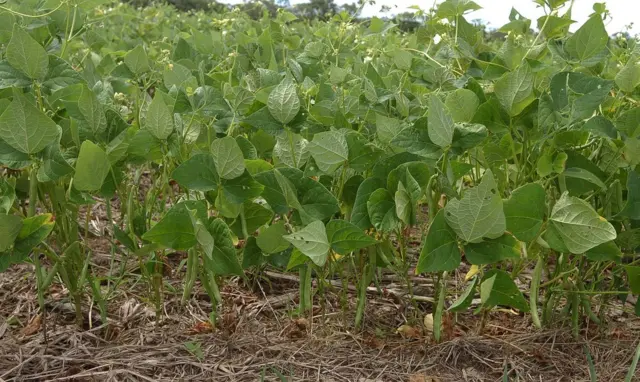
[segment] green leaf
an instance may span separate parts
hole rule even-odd
[[[274,215],[272,211],[264,207],[260,204],[252,202],[245,202],[243,205],[243,209],[246,232],[251,236],[257,229],[271,221]],[[239,237],[244,237],[241,218],[239,216],[231,226],[232,231]]]
[[[506,73],[495,82],[494,91],[500,103],[510,116],[515,116],[519,114],[530,104],[536,99],[533,93],[533,75],[530,66],[525,62],[514,71]]]
[[[354,225],[363,230],[369,229],[371,226],[367,205],[369,199],[372,193],[377,190],[385,187],[386,185],[384,181],[378,178],[367,178],[362,182],[358,188],[350,220]]]
[[[503,202],[499,195],[498,188],[491,170],[487,170],[484,175],[480,184],[476,187],[466,190],[462,199],[451,199],[445,208],[445,218],[447,222],[460,238],[467,242],[479,242],[484,238],[497,238],[503,235],[506,228],[506,221],[503,209]]]
[[[214,246],[212,256],[212,260],[207,268],[217,275],[234,275],[243,276],[243,271],[233,241],[230,230],[226,223],[218,217],[209,224],[208,230],[213,238]]]
[[[472,264],[480,265],[487,264],[494,264],[506,259],[516,259],[521,256],[520,247],[520,243],[512,236],[506,234],[496,239],[487,240],[480,243],[472,243],[464,246],[465,252],[465,258]]]
[[[246,171],[241,176],[230,180],[222,180],[222,190],[228,200],[234,203],[241,204],[248,200],[252,200],[260,196],[265,187],[258,182]]]
[[[371,223],[378,231],[389,232],[399,227],[400,223],[396,214],[395,204],[393,195],[387,190],[382,188],[374,191],[369,197],[367,204],[367,209]]]
[[[398,49],[393,52],[393,61],[398,69],[403,70],[407,70],[411,69],[412,64],[413,56],[410,52]]]
[[[124,61],[127,66],[135,75],[139,75],[151,70],[147,56],[147,55],[142,45],[137,45],[134,49],[128,52],[124,57]]]
[[[206,192],[217,189],[219,181],[219,177],[216,171],[213,158],[210,154],[200,153],[193,156],[176,168],[172,174],[172,178],[182,186],[190,190]]]
[[[529,305],[508,273],[504,271],[495,269],[488,272],[483,277],[480,288],[481,299],[484,306],[489,308],[500,305],[512,307],[524,312],[529,312]]]
[[[416,273],[423,273],[449,271],[455,270],[459,265],[461,261],[461,254],[458,246],[456,234],[446,222],[444,216],[444,210],[440,210],[436,215],[428,230],[420,255],[416,269]]]
[[[30,86],[33,82],[26,75],[17,69],[13,67],[6,61],[0,61],[0,89],[4,89],[13,87],[22,88]]]
[[[43,80],[47,74],[49,66],[49,59],[46,50],[26,32],[19,27],[16,22],[13,27],[12,37],[6,49],[6,56],[7,60],[14,68],[19,70],[26,74],[29,78],[36,80]]]
[[[640,295],[640,266],[624,266],[627,273],[629,284],[631,291],[634,295]]]
[[[310,154],[308,146],[309,146],[309,141],[298,134],[288,131],[284,131],[279,134],[277,138],[276,144],[273,149],[273,156],[278,159],[279,162],[289,167],[296,168],[296,169],[302,167],[308,160]]]
[[[66,61],[54,55],[49,55],[49,70],[47,75],[43,82],[43,87],[52,92],[62,89],[66,87],[80,83],[84,81],[79,73]]]
[[[428,125],[428,135],[432,142],[441,147],[446,147],[452,144],[455,124],[452,116],[449,114],[441,100],[437,96],[433,95],[429,98]]]
[[[638,85],[640,85],[640,66],[633,56],[620,71],[616,74],[615,78],[615,82],[618,87],[623,91],[628,92],[633,92]]]
[[[269,95],[267,106],[272,116],[278,121],[283,124],[287,124],[295,118],[300,109],[300,101],[296,92],[295,84],[290,80],[285,78],[282,82],[273,89]]]
[[[446,98],[445,104],[455,122],[471,122],[476,111],[479,106],[479,99],[473,91],[466,89],[458,89],[448,94]]]
[[[23,225],[22,220],[19,216],[14,215],[0,214],[0,252],[3,252],[7,250],[13,245],[14,241],[18,236]]]
[[[63,156],[60,150],[60,146],[56,141],[54,143],[46,147],[42,154],[43,161],[41,166],[38,170],[37,176],[39,182],[55,181],[71,173],[73,173],[74,169]]]
[[[257,237],[257,245],[265,254],[273,254],[281,252],[290,247],[290,243],[283,237],[288,234],[283,221],[279,221],[261,230]]]
[[[379,140],[383,143],[387,144],[391,142],[397,135],[400,131],[401,121],[395,118],[391,118],[380,114],[376,114],[376,133]]]
[[[627,199],[626,203],[623,208],[617,216],[623,217],[627,217],[633,220],[640,220],[640,174],[636,171],[629,171],[627,175]]]
[[[327,223],[326,228],[327,237],[332,249],[337,253],[342,255],[346,255],[354,251],[376,244],[378,242],[368,235],[365,234],[363,230],[351,223],[344,220],[332,220]]]
[[[30,254],[31,250],[44,241],[53,230],[55,223],[51,214],[44,214],[24,219],[22,223],[22,227],[14,244],[14,254],[20,258],[16,261],[20,261]]]
[[[250,236],[246,241],[243,251],[242,261],[242,265],[243,269],[247,269],[251,267],[258,266],[262,265],[265,261],[265,257],[262,252],[262,250],[258,247],[257,242],[255,237]]]
[[[620,263],[622,259],[622,253],[619,247],[615,244],[614,240],[606,243],[599,245],[585,252],[585,256],[592,261],[613,261],[617,263]]]
[[[504,201],[504,212],[506,220],[506,228],[510,232],[519,240],[526,242],[530,242],[536,238],[541,228],[546,210],[545,198],[546,194],[544,188],[540,185],[536,183],[529,183],[514,190],[508,200]]]
[[[581,63],[586,66],[592,66],[602,60],[598,59],[606,49],[609,38],[602,19],[600,15],[595,14],[572,35],[568,38],[564,46],[565,50],[571,58]]]
[[[5,177],[0,178],[0,214],[8,214],[10,211],[14,203],[16,198],[15,189],[16,183],[16,179],[5,176]]]
[[[215,139],[211,145],[211,151],[216,170],[222,179],[233,179],[242,175],[245,170],[244,158],[241,150],[235,139],[229,136],[225,136],[227,137]]]
[[[34,154],[39,152],[59,138],[59,132],[57,126],[50,118],[35,106],[20,92],[14,89],[13,94],[14,98],[10,105],[7,107],[0,117],[0,137],[11,147],[25,154]]]
[[[581,254],[599,245],[616,239],[616,229],[605,219],[598,215],[596,211],[585,201],[564,193],[554,206],[549,220],[570,252],[576,254]]]
[[[147,111],[144,126],[154,137],[160,140],[164,140],[168,138],[174,130],[174,122],[173,115],[164,100],[164,99],[160,93],[156,93]]]
[[[448,311],[455,312],[461,312],[466,310],[470,306],[473,301],[474,294],[478,284],[480,280],[476,275],[471,281],[465,290],[465,292],[449,307]]]
[[[301,251],[305,255],[310,258],[312,262],[318,266],[324,266],[327,259],[330,247],[325,226],[321,221],[318,220],[311,223],[302,229],[291,234],[283,236],[284,239],[288,241]]]
[[[90,141],[84,141],[81,146],[78,158],[76,162],[74,181],[73,185],[77,190],[90,192],[99,190],[110,171],[110,164],[108,156],[102,148]]]
[[[329,131],[315,134],[308,148],[320,170],[326,173],[331,174],[347,161],[349,156],[349,150],[345,136],[341,132],[335,131]]]
[[[165,216],[141,237],[149,242],[156,243],[175,250],[185,250],[189,249],[198,243],[196,239],[196,234],[192,220],[191,214],[186,204],[183,202],[175,205],[164,215]]]

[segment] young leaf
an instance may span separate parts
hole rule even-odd
[[[334,172],[342,165],[346,162],[349,156],[349,150],[346,139],[343,133],[336,131],[328,131],[316,134],[315,134],[309,146],[309,150],[320,170],[328,174],[332,174]]]
[[[472,243],[465,245],[465,258],[472,264],[478,265],[489,264],[494,264],[506,259],[520,258],[520,243],[511,235],[506,234],[496,239],[486,240],[480,243]]]
[[[53,230],[55,223],[51,214],[44,214],[24,219],[22,223],[22,227],[14,243],[14,256],[18,257],[17,261],[21,261],[31,253],[32,249],[44,241]]]
[[[371,227],[367,205],[369,198],[373,192],[386,186],[384,181],[378,178],[366,178],[360,185],[356,194],[356,197],[350,220],[354,225],[363,230],[365,230]]]
[[[318,220],[311,223],[302,229],[291,234],[282,237],[288,241],[301,251],[305,255],[309,257],[317,266],[324,266],[327,259],[330,247],[325,226],[321,221]]]
[[[453,271],[458,267],[461,261],[461,255],[458,247],[456,234],[447,224],[444,217],[444,210],[440,210],[436,215],[428,230],[420,255],[416,269],[416,273],[440,272],[445,271]]]
[[[616,230],[607,220],[597,214],[590,204],[581,199],[569,196],[566,191],[557,202],[553,208],[551,216],[549,220],[551,225],[553,225],[557,233],[570,252],[576,254],[581,254],[599,245],[616,239]]]
[[[544,188],[540,185],[536,183],[529,183],[514,190],[509,199],[504,202],[504,211],[507,230],[512,233],[515,237],[524,242],[529,242],[535,239],[542,225],[546,210],[545,199],[546,194]]]
[[[455,125],[453,119],[446,109],[445,106],[437,96],[433,95],[429,98],[428,125],[428,135],[432,142],[441,147],[447,147],[452,143]]]
[[[26,154],[34,154],[41,151],[50,144],[54,143],[59,137],[59,132],[55,123],[45,114],[30,102],[27,99],[21,92],[14,89],[13,95],[14,99],[5,110],[0,117],[0,135],[1,139],[14,149]]]
[[[530,66],[525,62],[514,71],[505,73],[501,78],[496,81],[494,89],[496,95],[500,103],[511,117],[516,116],[522,112],[525,108],[535,100],[533,92],[533,75]]]
[[[244,158],[242,152],[235,139],[229,136],[225,136],[227,137],[215,139],[211,145],[211,151],[216,169],[221,178],[226,179],[233,179],[242,175],[245,170]]]
[[[36,80],[40,80],[44,79],[48,72],[49,64],[49,59],[45,49],[16,23],[13,26],[12,38],[6,48],[6,58],[10,65],[26,74],[30,78]]]
[[[332,249],[337,253],[342,255],[346,255],[354,251],[376,244],[377,241],[363,232],[364,231],[353,224],[343,220],[331,220],[326,226],[327,237]]]
[[[160,93],[156,93],[156,94],[148,108],[145,121],[144,126],[154,137],[160,140],[167,139],[174,129],[174,122],[173,115],[164,100],[164,99]]]
[[[300,110],[300,101],[297,94],[295,84],[289,79],[284,79],[281,83],[274,88],[269,95],[267,106],[272,116],[281,123],[286,125],[294,119]]]
[[[108,156],[102,148],[92,142],[87,140],[82,143],[77,161],[76,162],[74,181],[73,186],[79,191],[88,191],[88,192],[100,190],[105,179],[109,173],[111,168]]]
[[[484,175],[480,184],[476,187],[466,190],[462,199],[452,199],[446,206],[444,210],[444,215],[447,222],[460,238],[467,242],[479,242],[484,238],[497,238],[503,235],[506,228],[506,221],[503,209],[503,202],[499,195],[496,183],[491,170],[487,170]]]
[[[449,307],[448,311],[455,312],[460,312],[466,310],[471,304],[473,300],[474,295],[477,286],[480,281],[478,277],[473,277],[473,278],[464,293]]]
[[[483,305],[489,308],[500,305],[512,307],[524,312],[529,312],[529,306],[521,293],[509,274],[501,270],[494,269],[485,274],[480,286],[481,298]]]
[[[445,101],[446,106],[453,118],[454,122],[471,122],[476,111],[479,106],[479,102],[478,98],[474,92],[468,89],[458,89],[448,94]]]

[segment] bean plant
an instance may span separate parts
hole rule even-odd
[[[467,13],[480,7],[470,0],[446,0],[432,10],[414,9],[424,22],[416,31],[402,32],[393,22],[375,17],[364,20],[342,11],[326,22],[301,20],[285,9],[255,20],[235,9],[224,13],[181,13],[162,5],[139,9],[102,0],[10,0],[0,5],[0,271],[11,272],[11,265],[28,261],[34,265],[40,308],[44,310],[48,285],[60,281],[67,288],[80,326],[87,297],[96,300],[105,316],[108,303],[129,276],[126,261],[134,261],[160,316],[167,289],[163,270],[169,253],[184,253],[182,303],[189,303],[194,286],[201,285],[212,298],[212,322],[222,300],[219,286],[233,277],[248,284],[258,280],[267,266],[298,273],[300,285],[298,314],[306,315],[338,276],[343,286],[343,305],[349,283],[357,287],[356,327],[363,326],[368,287],[380,284],[382,273],[395,272],[413,295],[412,272],[434,280],[434,337],[440,340],[443,313],[471,311],[485,318],[496,306],[519,310],[538,328],[568,321],[577,336],[584,320],[604,325],[611,303],[640,293],[640,92],[640,44],[626,35],[610,36],[605,29],[606,5],[597,3],[587,21],[571,33],[571,12],[563,0],[534,0],[546,13],[534,21],[512,9],[508,23],[493,32],[469,21]],[[92,269],[95,252],[89,225],[97,206],[106,208],[111,263],[107,274]],[[456,299],[448,279],[471,266],[465,290]],[[419,259],[411,247],[420,238]]]

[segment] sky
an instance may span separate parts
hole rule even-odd
[[[483,21],[491,28],[498,28],[508,22],[508,17],[512,7],[519,11],[522,15],[532,20],[532,27],[536,27],[537,18],[544,15],[543,10],[531,0],[474,0],[482,9],[468,14],[467,20],[479,19]],[[640,0],[606,0],[606,4],[612,18],[605,21],[607,31],[611,34],[622,31],[640,15]],[[366,5],[362,13],[363,17],[380,16],[380,9],[383,4],[392,7],[391,11],[386,16],[411,10],[407,7],[417,5],[424,9],[431,8],[433,0],[376,0],[376,5]],[[573,31],[585,22],[593,11],[594,0],[574,0],[572,19],[576,21],[572,26]],[[629,32],[634,35],[640,33],[640,21],[638,21]],[[335,0],[336,4],[353,3],[358,0]],[[290,0],[291,5],[305,1],[303,0]],[[237,3],[243,0],[225,0],[229,3]],[[437,0],[438,4],[443,0]]]

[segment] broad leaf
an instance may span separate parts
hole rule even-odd
[[[327,237],[332,249],[337,253],[342,255],[346,255],[354,251],[376,244],[377,241],[363,232],[364,231],[351,223],[344,220],[331,220],[326,226]]]
[[[603,22],[602,18],[599,14],[595,14],[571,36],[567,40],[564,47],[566,51],[572,59],[580,62],[586,66],[592,66],[601,60],[599,58],[606,49],[609,38]]]
[[[466,89],[458,89],[448,95],[445,102],[447,108],[451,114],[454,122],[471,122],[476,111],[479,106],[479,99],[473,91]]]
[[[500,305],[512,307],[524,312],[529,312],[529,305],[508,273],[504,271],[495,269],[488,272],[483,277],[480,288],[481,299],[484,306],[489,308]]]
[[[284,236],[284,239],[288,241],[301,251],[305,255],[311,259],[317,266],[324,266],[328,256],[330,246],[324,224],[320,221],[314,221],[302,229],[291,234]]]
[[[503,202],[499,194],[495,180],[491,171],[487,170],[484,175],[480,184],[473,188],[466,190],[462,199],[452,199],[445,207],[445,218],[447,222],[460,238],[467,242],[479,242],[484,238],[497,238],[501,236],[506,229],[506,221],[503,209]]]
[[[533,75],[530,66],[525,62],[514,71],[505,73],[502,77],[495,82],[494,89],[496,95],[500,103],[510,116],[516,116],[522,112],[525,108],[535,100],[533,92]]]
[[[536,183],[531,183],[520,187],[513,192],[508,200],[504,201],[504,212],[506,220],[506,226],[507,230],[520,240],[525,242],[529,242],[535,239],[539,232],[542,225],[546,210],[545,198],[546,194],[544,188],[540,185]]]
[[[640,174],[636,171],[629,171],[627,177],[627,199],[626,203],[623,208],[618,215],[622,217],[627,217],[634,220],[640,220]]]
[[[183,163],[174,170],[171,177],[178,182],[181,186],[191,190],[204,192],[217,189],[219,181],[219,177],[216,171],[213,157],[209,154],[196,154]]]
[[[211,151],[217,172],[222,179],[233,179],[242,175],[245,170],[245,166],[242,151],[235,139],[229,136],[228,136],[214,140],[211,145]]]
[[[127,53],[124,57],[124,61],[127,66],[134,74],[139,75],[151,70],[148,60],[147,55],[142,45],[138,45],[132,50]]]
[[[109,173],[111,168],[108,156],[102,148],[92,142],[87,140],[82,143],[79,155],[76,161],[74,181],[73,185],[77,190],[90,192],[99,190]]]
[[[45,114],[35,106],[20,92],[14,89],[13,96],[13,100],[0,117],[0,137],[11,147],[25,154],[34,154],[39,152],[59,138],[59,132],[55,123]]]
[[[393,195],[388,190],[381,188],[371,193],[367,202],[367,209],[371,223],[378,231],[389,232],[399,227],[400,226],[400,222],[396,214],[395,204]]]
[[[345,136],[341,132],[335,131],[329,131],[316,134],[309,145],[309,150],[320,170],[326,173],[331,174],[337,170],[342,165],[346,162],[349,156],[349,150]]]
[[[261,230],[257,237],[257,244],[260,249],[267,254],[273,254],[281,252],[290,247],[290,243],[283,238],[288,233],[282,220]]]
[[[422,273],[448,271],[452,271],[460,265],[461,259],[460,251],[458,247],[456,234],[449,226],[446,222],[444,217],[445,211],[441,209],[436,215],[428,230],[420,255],[416,269],[416,273]]]
[[[581,254],[599,245],[616,239],[616,232],[615,228],[595,211],[588,203],[583,200],[564,193],[554,206],[549,220],[551,225],[553,225],[561,239],[571,253],[577,254]]]
[[[174,129],[174,122],[173,115],[160,93],[156,93],[147,111],[144,126],[154,137],[160,140],[167,139]]]
[[[428,126],[428,135],[432,142],[441,147],[447,147],[452,143],[454,131],[454,121],[451,115],[449,114],[441,100],[437,96],[433,95],[429,99]]]
[[[478,265],[489,264],[494,264],[507,259],[516,259],[520,257],[520,243],[512,236],[506,234],[496,239],[492,239],[477,243],[472,243],[465,245],[465,258],[472,264]]]
[[[36,80],[44,79],[47,74],[49,66],[49,59],[47,53],[43,47],[26,32],[15,23],[13,27],[12,37],[6,48],[6,56],[7,60],[14,68],[19,70],[26,74],[29,78]]]
[[[18,216],[14,215],[0,214],[0,252],[3,252],[9,249],[13,245],[14,241],[17,237],[22,227],[22,219]]]
[[[367,207],[368,200],[372,193],[378,189],[384,188],[386,185],[384,181],[378,178],[367,178],[362,182],[358,188],[350,220],[354,225],[363,230],[365,230],[371,227],[371,223]]]
[[[208,230],[213,238],[214,243],[214,247],[212,255],[212,260],[208,268],[216,275],[243,275],[243,270],[238,257],[229,228],[225,222],[219,218],[212,221],[209,225]]]
[[[279,85],[274,88],[269,95],[267,106],[272,116],[281,123],[286,125],[294,119],[300,110],[300,101],[297,94],[295,85],[290,79],[284,79]]]
[[[151,242],[156,243],[175,250],[185,250],[189,249],[198,243],[194,226],[192,220],[191,214],[185,203],[178,203],[171,208],[164,216],[164,217],[142,236],[143,239]]]

